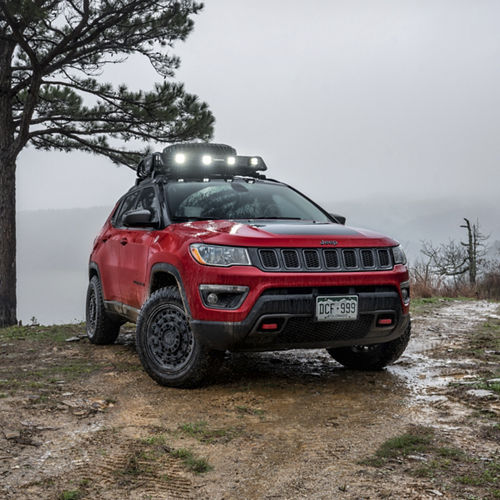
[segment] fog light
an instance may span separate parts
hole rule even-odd
[[[241,306],[249,291],[249,287],[245,286],[210,284],[203,284],[199,286],[201,298],[205,307],[220,309],[236,309]]]
[[[206,300],[209,305],[215,305],[217,304],[219,299],[218,298],[217,294],[213,293],[209,293],[207,296]]]
[[[202,163],[207,166],[211,165],[212,161],[212,157],[209,155],[203,155],[202,158]]]

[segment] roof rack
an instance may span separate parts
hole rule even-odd
[[[234,148],[225,144],[207,143],[179,143],[167,147],[161,152],[155,152],[148,155],[140,161],[137,167],[137,183],[160,176],[173,179],[226,178],[231,178],[235,176],[244,176],[265,179],[265,175],[258,173],[268,169],[262,158],[257,156],[239,156]]]

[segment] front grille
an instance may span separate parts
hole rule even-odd
[[[283,253],[282,253],[284,261],[285,267],[291,269],[298,269],[300,266],[298,254],[296,250],[283,250]]]
[[[338,257],[337,250],[325,250],[324,253],[326,267],[330,269],[334,269],[339,267],[339,259]]]
[[[361,252],[362,263],[363,267],[373,267],[374,265],[374,259],[373,255],[372,250],[368,249],[369,250],[363,249]]]
[[[356,254],[354,250],[343,250],[343,254],[345,266],[347,268],[353,268],[357,267]]]
[[[379,261],[381,266],[389,266],[390,264],[390,260],[389,251],[386,249],[379,249],[378,252]]]
[[[259,253],[262,264],[263,267],[269,269],[274,269],[278,268],[278,261],[277,256],[274,250],[260,250]]]
[[[318,269],[320,266],[319,256],[317,250],[304,250],[304,255],[306,268],[311,269]]]
[[[262,248],[258,249],[249,249],[254,265],[265,271],[312,272],[340,272],[390,270],[393,266],[391,252],[386,248],[319,248],[315,249],[309,248],[287,248],[275,249]]]

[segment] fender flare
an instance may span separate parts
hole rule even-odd
[[[175,279],[177,283],[185,309],[190,319],[192,318],[190,310],[189,304],[181,276],[179,271],[174,265],[167,263],[157,263],[152,266],[150,274],[148,296],[148,298],[151,294],[151,288],[153,281],[154,275],[159,272],[164,272],[172,275]]]
[[[89,264],[88,274],[89,280],[90,280],[92,273],[92,271],[95,271],[102,285],[102,281],[100,272],[98,264],[94,261],[90,261]]]

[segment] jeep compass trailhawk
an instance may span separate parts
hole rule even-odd
[[[143,367],[153,379],[163,385],[189,387],[202,383],[219,368],[225,351],[267,351],[300,348],[326,348],[335,360],[351,369],[377,370],[394,361],[402,354],[410,338],[408,270],[404,253],[396,241],[370,231],[345,226],[343,217],[330,214],[292,187],[263,176],[266,166],[262,158],[238,156],[232,147],[219,144],[192,143],[170,146],[143,159],[137,167],[137,183],[118,202],[95,241],[90,258],[86,314],[88,338],[95,344],[109,344],[115,342],[121,325],[127,321],[137,322],[136,345]]]

